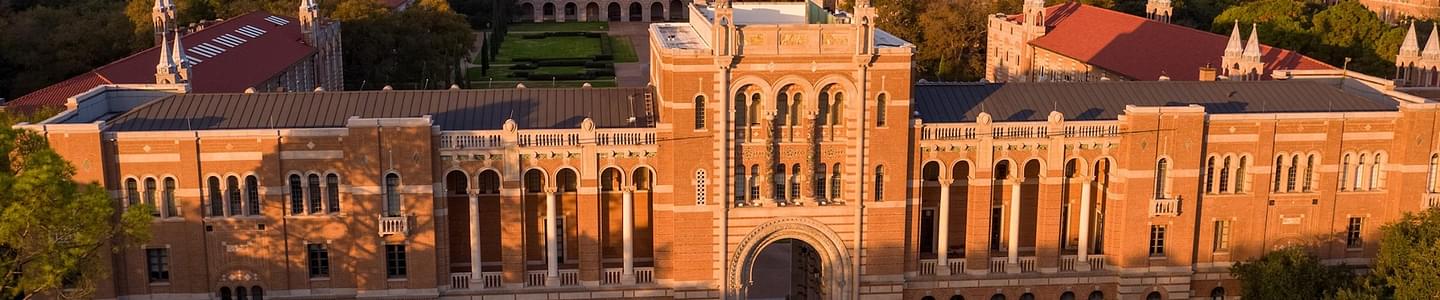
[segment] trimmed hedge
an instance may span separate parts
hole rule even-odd
[[[513,65],[508,69],[515,70],[531,70],[536,69],[539,67],[537,64],[531,63],[518,63]]]
[[[538,81],[551,80],[593,80],[596,76],[587,72],[587,73],[552,74],[540,73],[529,74],[525,79]]]
[[[599,38],[603,37],[604,33],[594,32],[545,32],[541,33],[536,33],[522,34],[521,39],[542,39],[550,37],[576,37]]]

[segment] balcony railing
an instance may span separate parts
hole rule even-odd
[[[1105,256],[1093,255],[1088,257],[1087,258],[1087,262],[1090,266],[1090,270],[1094,271],[1097,270],[1104,270],[1105,266]]]
[[[596,137],[596,144],[601,145],[653,145],[656,141],[656,135],[653,129],[647,129],[642,130],[628,129],[603,129],[597,130]]]
[[[1119,125],[1109,121],[1096,122],[1090,121],[1078,121],[1076,122],[1067,122],[1064,128],[1064,133],[1066,137],[1109,137],[1119,135]]]
[[[643,284],[654,283],[654,271],[653,267],[638,267],[634,269],[637,283]]]
[[[544,286],[546,279],[547,275],[547,271],[543,270],[536,271],[526,271],[526,286]]]
[[[965,258],[952,258],[947,261],[947,267],[952,275],[959,274],[964,274],[965,264]]]
[[[1074,255],[1062,255],[1058,262],[1058,267],[1059,271],[1065,272],[1074,271],[1076,270],[1077,257]]]
[[[919,263],[919,275],[924,276],[932,276],[936,274],[936,270],[937,259],[921,259]]]
[[[386,235],[403,235],[408,234],[409,226],[409,216],[387,216],[381,215],[378,217],[379,223],[379,234],[383,236]]]
[[[578,270],[572,269],[558,271],[559,283],[562,286],[572,286],[579,285]]]
[[[1018,257],[1018,263],[1020,270],[1020,272],[1025,273],[1037,272],[1038,270],[1037,257]]]
[[[1181,212],[1181,198],[1174,198],[1170,199],[1152,199],[1151,208],[1150,212],[1152,216],[1178,216]]]
[[[451,279],[450,277],[451,284],[450,289],[471,289],[470,285],[471,273],[467,272],[461,273],[451,273]]]
[[[446,132],[441,135],[440,140],[440,149],[471,149],[494,148],[502,147],[501,137],[503,132],[497,131],[459,131],[455,132]]]
[[[1440,208],[1440,193],[1425,193],[1422,198],[1424,201],[1422,204],[1424,208]]]
[[[622,283],[623,273],[623,268],[607,268],[603,270],[602,277],[601,285],[613,285]]]
[[[482,272],[481,279],[484,288],[497,288],[503,285],[502,277],[503,279],[503,272]]]
[[[990,258],[989,265],[989,273],[996,274],[1001,274],[1006,273],[1007,270],[1008,258],[1004,257],[994,257]]]

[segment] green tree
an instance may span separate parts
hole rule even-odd
[[[1259,25],[1259,33],[1264,43],[1269,45],[1308,53],[1316,40],[1310,33],[1310,14],[1307,7],[1302,3],[1292,0],[1261,0],[1227,8],[1216,17],[1210,28],[1212,32],[1228,35],[1234,24],[1239,23],[1247,31],[1251,24]]]
[[[0,296],[9,299],[34,296],[45,293],[61,293],[70,298],[85,298],[92,290],[90,282],[107,277],[106,270],[99,262],[108,251],[148,240],[152,206],[135,205],[119,214],[104,188],[94,183],[79,183],[72,180],[76,170],[49,146],[44,137],[27,130],[11,128],[15,117],[0,116],[6,126],[0,127],[0,186],[0,267],[5,271],[0,277]],[[69,284],[77,289],[71,291],[63,290]]]
[[[445,87],[458,82],[459,65],[468,54],[469,47],[474,43],[475,36],[464,16],[454,13],[443,0],[425,0],[402,12],[393,13],[370,0],[347,0],[338,4],[333,16],[344,23],[343,29],[347,80],[351,89],[368,89],[386,85],[408,88],[430,88]]]
[[[1440,210],[1431,209],[1418,213],[1407,213],[1401,219],[1381,227],[1380,248],[1377,255],[1373,275],[1391,291],[1394,299],[1433,299],[1440,298]]]
[[[1326,8],[1313,16],[1310,31],[1317,39],[1318,44],[1308,55],[1324,61],[1338,61],[1344,63],[1345,58],[1352,58],[1351,67],[1366,73],[1391,70],[1393,66],[1393,55],[1388,58],[1378,56],[1375,48],[1378,41],[1390,28],[1373,13],[1356,1],[1344,1]],[[1386,63],[1392,67],[1385,67]]]
[[[987,2],[981,1],[932,1],[919,17],[919,28],[922,35],[917,44],[917,51],[915,59],[923,77],[944,81],[973,81],[983,78],[987,21],[992,8]]]
[[[14,98],[84,72],[132,53],[134,49],[131,45],[131,26],[120,12],[122,8],[121,3],[103,0],[84,0],[65,6],[51,6],[47,3],[9,14],[0,15],[0,97]]]
[[[876,27],[880,29],[892,34],[902,39],[914,42],[920,34],[917,17],[924,3],[931,0],[875,0],[871,2],[877,13]]]
[[[1289,247],[1267,253],[1255,261],[1243,262],[1233,265],[1230,270],[1231,274],[1241,281],[1241,296],[1246,299],[1295,300],[1321,299],[1333,295],[1338,291],[1353,284],[1354,275],[1342,266],[1330,266],[1322,264],[1318,258],[1299,247]]]

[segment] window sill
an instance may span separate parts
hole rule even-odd
[[[185,221],[184,218],[180,217],[157,217],[153,219],[153,222],[158,223],[181,223]]]
[[[242,216],[213,217],[204,217],[203,220],[206,221],[252,221],[265,220],[267,217],[263,215],[244,215]]]
[[[329,277],[313,277],[308,279],[311,282],[316,282],[329,281],[332,279]]]
[[[1169,258],[1165,256],[1150,256],[1149,255],[1148,260],[1153,261],[1165,260]]]
[[[342,213],[331,213],[329,214],[315,214],[293,215],[286,215],[285,218],[288,219],[317,219],[336,218],[345,217],[349,215]]]
[[[166,281],[164,282],[154,282],[148,283],[148,286],[157,287],[161,287],[170,286],[171,284],[170,282]]]
[[[1346,251],[1349,252],[1361,252],[1365,249],[1362,247],[1360,248],[1347,248]]]
[[[408,281],[408,278],[387,278],[386,281],[389,282],[404,282]]]

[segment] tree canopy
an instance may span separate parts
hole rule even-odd
[[[1376,258],[1373,276],[1377,277],[1377,282],[1383,283],[1394,299],[1434,299],[1440,296],[1440,209],[1431,209],[1418,213],[1408,213],[1400,219],[1381,228],[1380,250]]]
[[[1270,252],[1254,261],[1236,263],[1229,271],[1242,283],[1241,297],[1246,299],[1297,300],[1322,299],[1333,295],[1339,290],[1353,283],[1353,276],[1345,267],[1323,265],[1318,258],[1300,247],[1289,247]]]
[[[1350,58],[1349,69],[1370,75],[1388,78],[1393,74],[1394,59],[1404,35],[1405,28],[1388,24],[1358,2],[1349,0],[1326,6],[1313,3],[1288,0],[1261,0],[1230,7],[1216,17],[1209,29],[1213,32],[1227,35],[1237,22],[1244,28],[1257,23],[1262,43],[1296,51],[1338,67],[1346,67],[1346,58]]]
[[[374,89],[386,85],[393,85],[398,88],[443,88],[457,82],[462,69],[459,65],[467,55],[476,38],[465,17],[450,10],[450,6],[444,0],[423,0],[403,12],[393,13],[382,7],[373,0],[345,0],[340,3],[332,15],[342,23],[347,89]]]
[[[85,298],[93,289],[92,280],[108,278],[108,269],[98,262],[114,247],[148,241],[152,207],[141,205],[131,206],[121,214],[116,213],[117,202],[111,200],[104,188],[95,183],[80,183],[72,180],[76,170],[49,146],[44,137],[27,130],[11,128],[15,118],[10,116],[0,116],[0,164],[0,268],[5,272],[0,277],[0,297],[11,299],[46,293],[62,293],[71,298]],[[68,286],[76,288],[68,291],[61,289]]]

